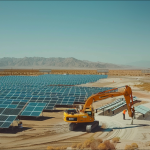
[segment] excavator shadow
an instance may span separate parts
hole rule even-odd
[[[133,126],[121,127],[107,128],[102,129],[101,131],[104,132],[109,132],[114,130],[112,129],[122,129],[133,128],[146,126],[150,126],[150,125],[144,124],[133,124]]]
[[[103,132],[109,132],[113,131],[113,128],[101,128],[100,131]]]

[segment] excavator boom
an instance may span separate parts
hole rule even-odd
[[[133,102],[132,91],[130,87],[129,86],[125,86],[125,89],[123,91],[119,92],[110,92],[116,90],[117,88],[106,91],[99,93],[93,95],[87,99],[82,111],[84,112],[86,108],[90,107],[92,103],[100,100],[106,99],[110,97],[112,98],[115,97],[123,95],[126,101],[127,106],[128,110],[128,113],[130,117],[133,117],[134,110],[135,109],[131,107],[133,107]]]

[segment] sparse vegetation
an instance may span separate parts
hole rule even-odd
[[[96,149],[99,150],[115,150],[115,147],[113,143],[112,143],[108,140],[107,140],[103,142],[103,140],[101,139],[97,139],[91,138],[87,140],[82,143],[78,143],[78,144],[76,143],[72,144],[71,148],[78,150],[80,149],[81,150],[87,149],[96,150]],[[68,149],[66,148],[70,146],[55,147],[49,146],[48,145],[47,150],[63,150]]]
[[[100,143],[98,146],[98,149],[101,150],[107,150],[107,148],[105,144],[104,143]]]
[[[115,148],[114,144],[112,143],[108,140],[107,140],[103,142],[105,143],[103,144],[105,144],[107,149],[112,150],[116,149]]]
[[[77,144],[77,148],[76,146],[77,149],[81,149],[82,145],[82,143]]]
[[[125,146],[125,150],[134,150],[138,148],[138,145],[135,143],[130,144],[132,145],[127,145]]]
[[[145,146],[150,146],[150,141],[147,141],[145,144]]]
[[[138,148],[138,145],[136,143],[133,143],[131,144],[132,148],[136,149],[134,148]]]
[[[58,149],[63,150],[67,149],[68,146],[62,146]]]
[[[49,147],[48,145],[47,150],[54,150],[54,147],[50,146]]]
[[[141,83],[143,84],[135,85],[135,86],[143,89],[144,90],[150,91],[150,83]]]
[[[48,145],[47,150],[63,150],[67,149],[67,146],[55,147],[49,146]]]
[[[73,143],[71,147],[73,148],[76,148],[78,144],[76,142],[74,145]]]
[[[82,148],[89,148],[91,144],[94,140],[92,139],[88,139],[90,140],[87,140],[83,143]]]
[[[125,148],[125,150],[134,150],[134,148],[130,145],[126,145]]]
[[[60,150],[60,147],[55,147],[55,150]]]
[[[120,137],[114,137],[112,140],[113,143],[118,143],[120,139]]]
[[[103,142],[103,140],[101,139],[96,139],[91,143],[90,148],[93,150],[97,149],[99,144]]]

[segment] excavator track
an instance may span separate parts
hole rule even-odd
[[[71,131],[73,131],[80,125],[75,123],[70,123],[69,126],[69,130]]]
[[[92,130],[99,126],[99,121],[95,121],[91,123],[88,123],[88,125],[86,125],[86,132],[90,133],[91,131],[92,133]]]
[[[99,126],[99,121],[93,121],[95,122],[85,123],[87,124],[83,124],[77,123],[79,124],[74,123],[70,123],[69,125],[69,129],[70,131],[74,131],[76,129],[80,126],[84,126],[86,130],[86,132],[90,133],[91,131],[92,133],[92,130]]]

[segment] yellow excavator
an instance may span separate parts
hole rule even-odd
[[[127,86],[124,86],[123,90],[121,91],[118,90],[120,88],[116,88],[108,90],[94,94],[87,99],[83,107],[80,111],[78,111],[75,109],[69,109],[64,112],[64,121],[70,123],[69,126],[69,130],[71,131],[75,130],[78,126],[83,125],[87,126],[86,127],[86,131],[89,132],[91,132],[95,127],[99,126],[99,121],[96,121],[94,115],[95,114],[94,109],[92,106],[92,103],[97,101],[106,99],[110,97],[115,97],[123,95],[125,99],[127,106],[129,117],[132,117],[133,120],[134,112],[135,112],[133,104],[133,100],[131,87]],[[116,91],[117,90],[117,92],[113,92]]]

